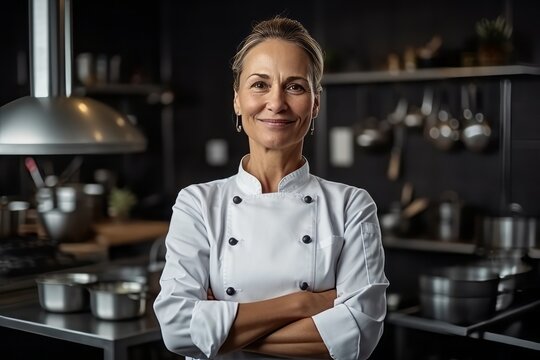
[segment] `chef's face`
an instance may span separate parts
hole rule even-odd
[[[271,39],[258,44],[248,52],[245,58],[239,81],[239,87],[234,96],[234,106],[236,113],[242,115],[242,125],[249,138],[251,150],[254,146],[261,147],[265,150],[302,150],[303,139],[309,129],[311,120],[317,116],[319,107],[319,95],[315,93],[310,74],[310,59],[303,49],[291,42],[277,39]]]

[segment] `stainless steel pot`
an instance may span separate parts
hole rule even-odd
[[[486,267],[461,266],[438,269],[430,274],[420,275],[420,295],[421,311],[423,316],[456,324],[468,324],[486,319],[495,313],[499,281],[499,275]]]
[[[456,297],[469,298],[488,297],[496,297],[498,291],[499,279],[499,275],[487,267],[465,266],[455,266],[436,270],[429,274],[422,274],[420,277],[420,292],[426,294],[435,294]]]
[[[0,199],[0,238],[18,236],[19,234],[19,229],[20,225],[24,224],[26,217],[26,213],[29,208],[29,203],[24,201],[10,201],[8,197],[2,196]]]
[[[529,249],[538,245],[538,227],[536,218],[514,215],[516,216],[492,217],[484,218],[482,244],[486,249],[493,250]]]
[[[147,298],[145,285],[138,282],[117,281],[113,282],[102,282],[89,286],[90,296],[90,306],[92,314],[99,319],[108,320],[121,320],[135,318],[144,315],[146,308],[146,302]]]
[[[510,306],[513,301],[516,290],[523,290],[532,286],[532,282],[533,276],[532,267],[518,259],[493,259],[479,262],[474,264],[474,266],[484,267],[498,274],[500,279],[498,287],[498,291],[496,309],[497,311],[505,309]]]
[[[89,300],[89,294],[85,286],[95,283],[98,275],[86,273],[59,273],[57,274],[48,274],[40,276],[36,279],[38,290],[39,301],[42,308],[49,311],[63,313],[75,312],[88,310]]]
[[[421,302],[422,315],[426,317],[448,322],[454,324],[470,324],[490,318],[495,313],[496,297],[455,297],[437,294],[421,294],[420,298]]]

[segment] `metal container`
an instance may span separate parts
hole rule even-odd
[[[89,300],[89,294],[85,286],[95,283],[98,275],[85,273],[59,273],[57,274],[48,274],[40,276],[36,280],[38,287],[39,302],[42,308],[49,311],[63,313],[75,312],[88,310]]]
[[[499,275],[488,267],[466,266],[455,266],[436,270],[429,274],[422,274],[420,277],[420,291],[424,294],[435,294],[456,297],[468,297],[472,298],[479,297],[496,297],[498,291],[499,279]]]
[[[426,317],[461,325],[470,324],[488,319],[495,313],[496,297],[455,297],[437,294],[421,294],[420,296],[422,315]]]
[[[90,306],[92,314],[99,319],[108,320],[121,320],[135,318],[144,315],[146,308],[146,302],[147,298],[145,285],[139,282],[116,281],[114,282],[100,282],[93,285],[89,286],[90,296]]]
[[[507,308],[513,301],[515,292],[518,290],[523,290],[532,286],[533,274],[531,266],[518,259],[493,259],[479,262],[474,264],[474,266],[484,267],[499,275],[499,280],[497,300],[496,310],[498,311]]]
[[[25,201],[10,201],[8,197],[2,196],[0,199],[0,238],[10,237],[14,237],[19,235],[19,227],[25,223],[27,210],[29,209],[29,203]]]
[[[525,249],[533,248],[538,246],[538,233],[537,218],[517,216],[497,217],[492,217],[484,219],[482,241],[481,245],[490,250],[502,250]]]
[[[56,187],[46,188],[40,188],[37,192],[36,196],[39,219],[49,238],[57,242],[79,242],[87,240],[91,232],[93,211],[87,195],[85,193],[81,184],[74,184]]]
[[[424,274],[420,276],[420,293],[421,311],[423,316],[455,324],[468,324],[486,319],[495,314],[499,282],[499,275],[487,267],[465,266],[458,266],[439,269],[430,274]]]

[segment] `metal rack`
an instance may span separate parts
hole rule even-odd
[[[456,79],[479,78],[495,78],[499,79],[500,102],[499,109],[501,152],[500,166],[501,180],[500,212],[503,213],[508,210],[508,206],[511,202],[511,128],[512,94],[511,78],[526,76],[540,76],[540,67],[524,65],[506,65],[504,66],[453,67],[445,68],[435,68],[419,69],[411,71],[387,71],[353,72],[326,74],[323,78],[323,86],[327,89],[334,86],[367,85],[391,83],[436,81]],[[323,91],[321,98],[321,111],[317,120],[317,127],[321,130],[316,133],[315,161],[315,169],[317,174],[323,177],[327,176],[328,172],[327,160],[328,148],[327,134],[329,125],[327,111],[327,94]]]

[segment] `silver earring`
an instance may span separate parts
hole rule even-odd
[[[236,115],[236,130],[239,134],[242,130],[242,125],[240,123],[240,119],[239,121],[240,115]]]
[[[317,118],[313,118],[312,121],[311,125],[310,134],[311,135],[313,136],[314,135],[315,127],[315,119]]]

